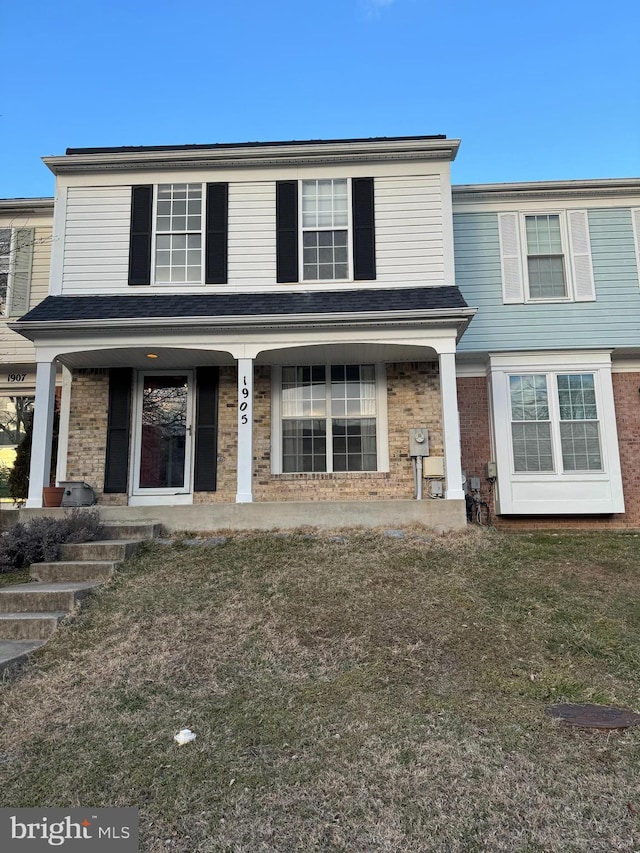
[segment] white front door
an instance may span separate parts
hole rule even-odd
[[[132,503],[187,502],[192,490],[191,451],[192,445],[193,397],[193,373],[189,371],[161,371],[155,372],[140,372],[138,376],[135,413],[135,450],[132,460]]]

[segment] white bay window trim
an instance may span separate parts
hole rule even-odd
[[[271,412],[272,416],[271,470],[274,475],[288,473],[300,475],[317,473],[342,474],[347,475],[352,472],[334,471],[333,454],[331,443],[331,428],[326,431],[326,466],[324,471],[312,472],[283,472],[283,426],[284,410],[282,389],[283,365],[273,366],[272,375]],[[376,423],[376,469],[359,472],[363,474],[389,471],[389,450],[388,445],[386,369],[384,364],[375,364],[375,412],[372,416]],[[332,366],[336,367],[343,365],[322,364],[318,365],[302,365],[321,367],[325,369],[325,413],[319,417],[329,422],[332,420],[331,403],[331,387],[330,374]],[[368,416],[358,414],[358,418]]]
[[[609,352],[492,355],[490,367],[494,444],[498,470],[496,499],[498,514],[532,515],[603,514],[624,511],[624,506]],[[512,431],[513,417],[510,383],[513,376],[545,376],[549,407],[548,419],[553,459],[550,470],[516,470]],[[558,391],[558,376],[593,375],[597,418],[588,418],[585,422],[598,424],[600,467],[596,469],[594,456],[592,470],[570,470],[566,448],[563,461],[563,425],[582,422],[561,415]]]
[[[528,210],[497,213],[498,225],[504,304],[541,303],[558,303],[592,301],[596,300],[587,210],[565,210],[552,208],[543,210]],[[539,295],[532,291],[529,259],[535,259],[537,255],[552,262],[561,260],[565,291],[564,295]],[[560,249],[530,253],[527,232],[527,221],[542,220],[548,217],[557,218],[560,235]]]

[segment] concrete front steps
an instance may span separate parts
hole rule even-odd
[[[159,534],[159,525],[152,523],[127,524],[107,523],[103,527],[101,540],[84,543],[65,544],[60,547],[60,560],[55,562],[33,564],[30,568],[31,583],[13,585],[0,589],[0,672],[21,662],[46,642],[63,618],[76,610],[84,598],[111,577],[122,562],[132,556],[141,543]]]

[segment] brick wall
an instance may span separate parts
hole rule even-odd
[[[600,516],[573,516],[495,517],[493,501],[490,485],[485,478],[484,463],[491,459],[489,431],[488,396],[487,380],[483,377],[458,379],[458,390],[461,428],[462,466],[468,476],[480,476],[482,497],[490,503],[492,522],[501,530],[563,529],[635,529],[640,527],[640,373],[615,373],[612,375],[625,506],[625,513]]]
[[[254,379],[254,495],[256,501],[411,499],[414,493],[413,471],[408,452],[408,431],[410,427],[427,426],[429,430],[431,455],[443,455],[438,362],[391,364],[387,366],[387,400],[390,472],[271,475],[271,371],[269,367],[256,367]],[[67,479],[85,480],[95,488],[100,504],[126,504],[126,495],[107,495],[103,494],[108,395],[108,372],[75,371],[72,384]],[[194,493],[194,503],[234,502],[236,492],[237,420],[237,376],[235,367],[222,367],[220,371],[219,402],[218,476],[216,492]]]
[[[318,474],[293,474],[271,475],[270,448],[271,437],[270,410],[270,376],[263,368],[256,377],[254,409],[254,471],[254,496],[256,501],[296,501],[411,499],[414,495],[414,487],[412,463],[408,455],[408,432],[410,427],[427,426],[429,431],[431,455],[443,455],[438,362],[391,364],[387,365],[387,393],[389,452],[389,472]]]
[[[127,495],[105,495],[103,491],[104,481],[109,379],[107,371],[76,370],[73,374],[71,389],[69,431],[66,480],[86,481],[95,490],[99,504],[120,505],[127,505]]]

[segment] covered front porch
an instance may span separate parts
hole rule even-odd
[[[199,319],[119,320],[29,322],[29,315],[18,324],[35,341],[37,364],[35,414],[28,509],[42,507],[42,489],[49,481],[56,367],[61,363],[64,373],[58,442],[57,481],[83,480],[95,488],[101,512],[151,517],[174,529],[281,526],[318,525],[340,526],[349,519],[372,525],[414,522],[450,525],[465,523],[455,373],[456,342],[473,312],[459,307],[423,311],[360,312],[355,316],[325,315]],[[438,483],[420,499],[409,449],[409,430],[418,428],[428,436],[424,455],[437,458],[429,470]],[[135,301],[137,313],[147,300],[120,296],[113,302]],[[241,505],[255,505],[256,509],[238,510]]]

